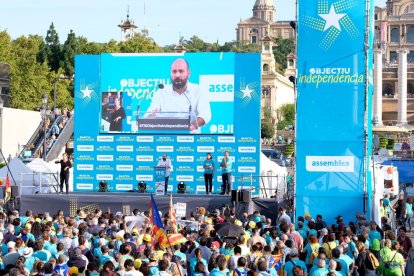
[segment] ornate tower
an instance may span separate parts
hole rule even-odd
[[[128,8],[127,14],[127,18],[126,20],[122,20],[120,24],[118,26],[121,30],[121,41],[127,41],[135,36],[135,30],[137,27],[134,23],[133,21],[130,21],[129,16],[129,6]]]
[[[253,8],[253,16],[261,19],[262,20],[269,22],[275,22],[276,20],[276,9],[273,3],[273,0],[256,0],[256,1]]]

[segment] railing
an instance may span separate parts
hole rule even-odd
[[[390,62],[384,62],[383,65],[384,68],[398,68],[399,64],[398,61],[392,61]],[[407,61],[407,67],[410,68],[414,68],[414,61]]]
[[[54,160],[58,157],[61,152],[63,147],[64,147],[71,137],[74,132],[74,116],[71,116],[66,123],[64,127],[61,131],[59,135],[53,144],[49,149],[46,154],[46,161],[49,162]]]
[[[62,116],[63,115],[60,115],[55,118],[55,120],[49,126],[49,127],[43,135],[42,139],[38,140],[37,144],[35,144],[35,147],[32,153],[32,158],[36,157],[39,152],[41,149],[44,150],[45,139],[47,145],[47,139],[51,137],[53,133],[52,134],[53,128],[54,126],[58,125]],[[46,155],[49,148],[47,146],[46,148]],[[42,154],[41,156],[43,156],[43,151]]]
[[[54,192],[58,193],[59,189],[58,190],[59,184],[59,172],[53,173],[52,172],[48,173],[44,172],[40,173],[35,172],[33,173],[20,173],[19,194],[20,197],[23,194],[50,193]],[[31,183],[30,185],[27,183]]]
[[[20,152],[19,157],[21,159],[25,158],[25,152],[29,150],[31,151],[30,146],[36,142],[40,137],[40,132],[43,128],[44,126],[44,122],[42,121],[37,128],[28,141],[23,147],[22,151]],[[32,152],[30,156],[30,157],[32,156]]]
[[[266,198],[276,198],[278,202],[284,199],[288,193],[288,187],[287,180],[285,175],[272,175],[270,170],[267,175],[247,175],[235,176],[235,180],[241,180],[236,182],[240,182],[239,189],[248,189],[253,194],[258,188],[261,197]],[[259,187],[254,187],[253,183],[255,179],[259,181]]]

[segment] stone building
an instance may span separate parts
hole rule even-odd
[[[374,86],[373,111],[373,123],[377,126],[386,125],[399,126],[409,128],[414,126],[414,0],[388,0],[385,8],[375,7],[375,39],[374,62]]]
[[[289,38],[294,39],[295,35],[294,31],[290,25],[290,21],[276,21],[276,8],[274,4],[273,0],[256,0],[253,9],[253,16],[249,18],[240,21],[237,26],[236,31],[237,37],[237,41],[242,41],[249,42],[255,44],[260,44],[263,37],[267,36],[271,37],[275,37]]]

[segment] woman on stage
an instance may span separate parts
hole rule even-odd
[[[61,164],[60,177],[60,193],[63,193],[63,185],[65,182],[66,190],[66,194],[68,194],[69,186],[69,170],[72,166],[72,165],[71,161],[70,161],[67,153],[64,153],[61,160],[59,161],[55,161],[56,164],[60,163]]]
[[[212,180],[214,175],[215,165],[211,153],[207,153],[207,156],[203,166],[204,170],[205,185],[206,189],[206,194],[212,193]]]

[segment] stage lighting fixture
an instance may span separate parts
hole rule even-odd
[[[140,181],[138,184],[138,188],[139,192],[144,193],[146,190],[146,182],[144,181]]]
[[[185,182],[181,181],[178,183],[177,189],[178,193],[185,193],[186,189],[186,185]]]
[[[108,185],[106,181],[102,181],[100,182],[99,183],[99,192],[107,192],[108,188]]]

